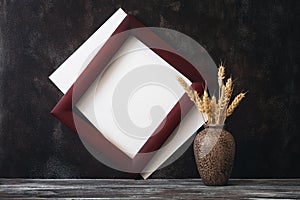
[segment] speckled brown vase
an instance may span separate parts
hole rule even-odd
[[[197,166],[200,175],[204,184],[207,185],[218,186],[227,184],[230,177],[234,160],[235,152],[235,142],[233,136],[227,131],[223,129],[223,126],[207,126],[205,129],[197,134],[194,140],[194,153]]]

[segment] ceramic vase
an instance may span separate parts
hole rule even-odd
[[[223,126],[208,126],[203,130],[197,134],[194,140],[194,153],[198,171],[204,184],[214,186],[221,186],[227,184],[231,174],[234,160],[235,152],[235,142],[233,136],[227,131],[223,129]]]

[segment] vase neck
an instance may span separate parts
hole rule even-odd
[[[225,126],[225,124],[219,125],[221,124],[207,124],[209,125],[204,125],[204,128],[208,128],[219,129],[223,129]]]

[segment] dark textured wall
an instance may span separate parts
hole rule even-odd
[[[299,111],[299,74],[300,30],[299,25],[300,1],[255,1],[243,0],[213,1],[185,0],[177,1],[169,0],[95,1],[71,0],[67,1],[59,0],[25,0],[0,0],[0,177],[82,178],[87,177],[103,178],[126,177],[123,173],[115,171],[102,165],[87,152],[76,135],[50,115],[49,112],[62,95],[54,85],[48,80],[48,76],[116,10],[120,7],[133,14],[145,25],[170,28],[185,33],[203,45],[217,64],[221,59],[226,61],[227,72],[237,78],[235,91],[248,90],[247,98],[227,122],[227,128],[234,135],[237,145],[237,153],[233,173],[233,177],[300,177],[300,156]],[[152,177],[175,178],[198,177],[191,147],[181,158],[171,165],[155,173]]]

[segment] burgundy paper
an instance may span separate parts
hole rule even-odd
[[[193,105],[186,94],[182,96],[178,103],[174,106],[161,125],[156,130],[144,145],[134,159],[130,159],[127,155],[110,142],[96,129],[73,112],[73,107],[80,98],[101,72],[103,71],[107,64],[125,41],[131,34],[150,47],[160,46],[163,49],[158,49],[150,48],[156,53],[177,70],[188,78],[192,83],[192,87],[202,95],[205,82],[197,70],[187,61],[179,55],[174,53],[175,51],[167,44],[156,35],[148,29],[144,30],[140,32],[136,31],[126,31],[145,26],[129,14],[122,22],[112,35],[113,36],[122,32],[122,37],[111,37],[96,55],[66,94],[62,98],[51,112],[52,114],[71,129],[79,134],[81,138],[85,140],[96,150],[100,152],[119,168],[119,170],[130,171],[134,172],[142,170],[153,154],[149,153],[159,149],[170,135],[175,129],[185,115]],[[75,125],[74,121],[76,121],[76,127]]]

